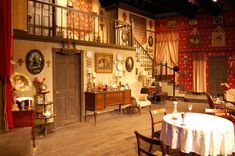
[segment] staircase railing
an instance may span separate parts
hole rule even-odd
[[[71,6],[66,7],[55,4],[42,1],[34,0],[28,0],[28,33],[34,35],[61,38],[71,40],[75,40],[92,42],[108,44],[112,44],[124,46],[133,46],[132,37],[132,27],[131,23],[120,21],[113,18],[102,16],[97,13],[91,12],[87,12],[76,9]]]
[[[172,80],[173,84],[173,99],[175,99],[175,83],[176,85],[175,80],[175,73],[179,71],[179,70],[178,66],[174,66],[172,67],[168,66],[168,64],[166,61],[165,63],[161,62],[160,64],[156,65],[154,69],[156,72],[158,66],[159,67],[161,68],[159,69],[160,71],[159,75],[156,74],[157,72],[155,74],[155,76],[156,80],[160,81],[163,80],[163,76],[164,76],[164,80],[168,80],[169,79],[168,70],[172,70],[173,72],[173,82]],[[165,75],[163,75],[163,70],[165,70]]]
[[[151,69],[152,69],[153,65],[153,59],[150,55],[149,56],[148,49],[143,47],[137,40],[138,39],[134,38],[134,45],[136,48],[137,62],[140,62],[142,68],[143,66],[146,70]]]

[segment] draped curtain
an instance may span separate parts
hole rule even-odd
[[[12,53],[12,32],[11,13],[11,0],[1,0],[0,3],[0,24],[1,22],[0,29],[0,63],[1,61],[0,70],[0,76],[1,78],[4,82],[4,109],[5,109],[4,113],[4,117],[7,121],[8,125],[6,125],[6,127],[11,128],[13,128],[13,124],[11,108],[12,104],[11,99],[11,87],[9,79],[10,74],[12,73],[10,59],[11,61]]]
[[[178,59],[179,37],[179,33],[170,33],[166,34],[160,34],[156,35],[156,58],[155,60],[157,64],[160,64],[161,62],[165,63],[166,61],[168,64],[168,66],[172,67],[176,65],[178,65]],[[168,69],[169,73],[167,74],[172,74],[172,70],[171,73]],[[164,70],[163,73],[165,72]]]
[[[194,53],[193,56],[193,91],[196,92],[200,93],[201,92],[206,92],[206,54],[200,53]]]

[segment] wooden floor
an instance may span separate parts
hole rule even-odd
[[[96,127],[94,125],[94,121],[92,116],[88,117],[87,122],[74,124],[56,128],[54,133],[50,133],[46,136],[37,136],[36,143],[36,148],[34,151],[34,156],[100,156],[137,156],[136,145],[136,139],[134,134],[134,130],[137,130],[142,133],[146,135],[150,136],[151,132],[150,125],[150,116],[148,111],[148,107],[142,109],[140,117],[137,112],[130,117],[127,113],[120,115],[118,111],[114,111],[100,114],[98,114]],[[172,101],[166,101],[166,103],[152,104],[152,109],[157,109],[165,107],[168,113],[172,111]],[[193,112],[203,112],[205,107],[209,106],[204,103],[193,103]],[[187,112],[187,103],[181,101],[178,106],[178,110],[181,111]],[[160,123],[159,128],[160,130]]]

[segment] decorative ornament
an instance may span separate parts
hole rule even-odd
[[[127,16],[125,10],[122,15],[123,19],[123,21],[126,21]]]

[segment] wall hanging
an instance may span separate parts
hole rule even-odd
[[[37,74],[41,72],[43,70],[44,66],[44,57],[42,53],[38,50],[36,49],[32,49],[34,50],[29,51],[26,57],[26,62],[25,60],[27,69],[31,74]]]

